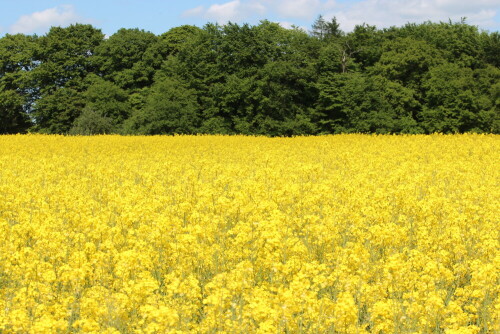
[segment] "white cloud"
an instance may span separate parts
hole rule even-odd
[[[215,4],[209,7],[206,11],[206,16],[217,21],[224,21],[237,20],[241,13],[241,2],[238,0],[233,1],[222,4]]]
[[[381,28],[394,25],[399,26],[409,22],[440,21],[458,21],[463,17],[467,17],[467,23],[490,29],[500,29],[500,23],[496,17],[500,12],[500,0],[354,0],[350,2],[331,0],[233,0],[228,2],[214,4],[208,7],[200,6],[189,10],[184,13],[185,16],[193,16],[222,23],[229,21],[238,22],[247,21],[254,18],[263,19],[267,18],[274,21],[292,23],[297,20],[301,23],[308,21],[312,23],[319,14],[323,14],[327,21],[335,15],[343,30],[350,31],[358,24],[367,23]]]
[[[182,16],[198,16],[211,21],[215,21],[221,23],[225,23],[229,21],[239,21],[257,15],[261,15],[265,14],[266,8],[258,1],[245,1],[235,0],[220,4],[214,4],[207,8],[200,6],[193,8],[184,12]]]
[[[281,21],[283,22],[279,22],[279,25],[284,28],[287,29],[292,29],[294,28],[294,24],[290,22],[286,21]]]
[[[436,7],[452,11],[476,11],[481,9],[494,8],[500,8],[500,0],[477,0],[473,1],[455,0],[436,0],[428,2],[436,2]]]
[[[287,18],[310,18],[318,14],[322,6],[321,0],[296,0],[294,1],[275,1],[275,8],[279,14]]]
[[[79,22],[82,23],[89,22],[89,20],[85,20],[76,13],[74,6],[70,5],[62,5],[56,7],[47,9],[39,12],[35,12],[31,14],[21,16],[9,29],[10,33],[22,33],[26,34],[43,32],[47,30],[52,26],[65,26],[70,24]]]
[[[214,20],[220,23],[231,21],[242,21],[250,19],[257,16],[261,19],[278,16],[285,18],[313,19],[323,10],[331,9],[335,7],[335,0],[329,0],[325,1],[319,0],[296,0],[292,1],[282,0],[234,0],[223,3],[217,3],[212,5],[207,8],[203,6],[199,6],[188,10],[183,13],[183,16],[195,16],[210,20]]]
[[[278,24],[282,27],[286,29],[297,29],[301,30],[305,32],[309,31],[308,30],[306,27],[300,26],[297,25],[291,22],[286,21],[278,22]]]
[[[363,0],[356,3],[328,12],[326,18],[336,16],[343,30],[349,31],[353,29],[356,24],[360,24],[364,22],[379,27],[399,26],[409,22],[440,21],[458,21],[463,17],[467,17],[467,23],[479,26],[485,28],[498,27],[499,23],[495,21],[495,17],[500,9],[500,0],[474,0],[476,1],[464,0]]]

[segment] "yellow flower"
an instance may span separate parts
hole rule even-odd
[[[371,136],[354,134],[330,136],[285,138],[230,136],[75,137],[32,135],[0,136],[0,333],[82,332],[87,333],[205,333],[209,332],[280,333],[497,333],[500,329],[498,216],[500,141],[499,135]]]

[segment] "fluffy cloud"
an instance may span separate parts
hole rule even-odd
[[[63,5],[47,9],[39,12],[35,12],[31,14],[22,16],[9,28],[10,33],[22,33],[26,34],[42,32],[47,30],[52,26],[65,26],[70,24],[79,22],[81,23],[89,21],[80,17],[76,12],[74,6],[70,5]]]
[[[321,13],[327,20],[335,15],[343,30],[350,31],[355,25],[365,22],[380,28],[395,25],[399,26],[409,22],[438,21],[459,20],[463,17],[467,17],[467,22],[485,28],[499,29],[500,25],[496,16],[500,11],[500,0],[358,0],[347,1],[324,0],[234,0],[228,2],[214,4],[208,7],[200,6],[189,10],[184,13],[185,16],[193,16],[223,23],[229,21],[242,22],[257,17],[261,19],[267,18],[274,21],[289,22],[296,20],[308,21],[312,22]]]
[[[222,21],[237,20],[240,16],[242,11],[241,7],[242,7],[240,0],[236,0],[222,4],[215,4],[209,7],[206,11],[206,15],[210,18],[212,18],[218,21]]]
[[[335,0],[296,0],[292,1],[284,0],[234,0],[229,2],[218,4],[214,4],[207,8],[203,6],[199,6],[184,12],[184,16],[195,16],[219,22],[246,20],[259,15],[261,19],[278,16],[284,18],[306,19],[311,20],[322,12],[336,7]]]
[[[281,16],[287,18],[305,18],[305,19],[313,17],[321,10],[322,4],[321,0],[297,0],[293,1],[267,1],[273,10],[277,12]]]
[[[500,0],[477,0],[473,1],[467,0],[363,0],[327,13],[326,18],[336,16],[340,24],[342,29],[349,31],[356,25],[364,22],[379,27],[388,27],[394,25],[398,26],[410,22],[437,21],[459,21],[462,17],[467,17],[467,22],[485,28],[498,28],[498,22],[495,22],[495,17],[499,10],[500,4]]]
[[[303,31],[306,32],[310,29],[309,28],[302,26],[296,24],[291,22],[285,21],[280,21],[282,22],[277,22],[280,26],[286,29],[298,29]]]
[[[184,16],[195,16],[202,17],[208,20],[223,23],[230,21],[238,21],[247,19],[255,15],[261,15],[265,14],[266,8],[258,1],[245,1],[235,0],[220,4],[214,4],[206,8],[203,6],[199,6],[195,8],[188,10],[183,13]]]

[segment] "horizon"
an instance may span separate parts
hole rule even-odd
[[[396,0],[303,0],[294,1],[272,0],[194,1],[190,0],[179,3],[151,0],[145,6],[144,1],[135,0],[98,2],[94,0],[85,1],[77,0],[70,1],[30,0],[19,3],[0,1],[0,36],[18,33],[44,35],[53,26],[65,27],[75,23],[90,24],[99,29],[107,36],[112,35],[122,28],[138,28],[159,35],[175,27],[187,24],[202,27],[208,23],[225,24],[229,22],[254,25],[265,19],[277,23],[286,28],[296,27],[309,31],[314,21],[321,15],[327,20],[336,17],[341,29],[347,32],[352,31],[355,25],[366,23],[380,29],[412,23],[437,22],[460,22],[464,17],[466,23],[477,27],[481,30],[492,32],[500,31],[500,0],[479,0],[472,3],[461,0],[414,0],[410,1]]]

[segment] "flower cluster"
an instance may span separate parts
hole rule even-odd
[[[500,136],[468,135],[392,136],[347,135],[285,138],[230,136],[123,137],[117,136],[77,137],[31,135],[0,136],[0,333],[80,332],[85,333],[239,332],[252,333],[494,333],[500,331],[500,254],[499,250],[500,184]]]

